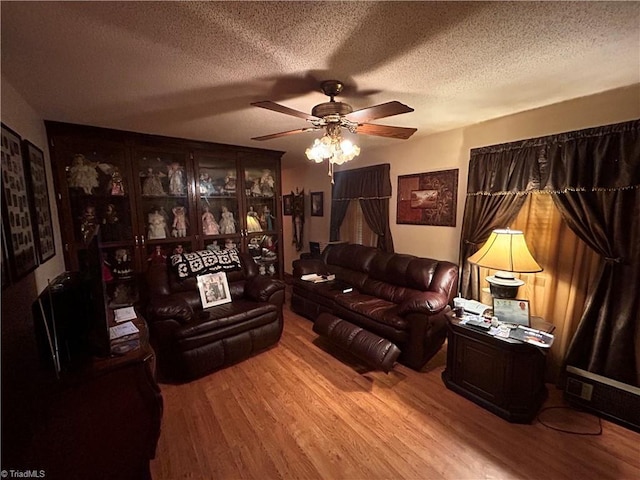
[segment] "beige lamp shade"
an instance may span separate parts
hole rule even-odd
[[[533,257],[528,248],[522,231],[506,229],[496,229],[491,234],[486,243],[474,254],[467,259],[471,263],[486,268],[508,272],[515,272],[528,273],[539,272],[543,270]]]

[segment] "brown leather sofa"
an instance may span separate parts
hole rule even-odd
[[[323,312],[331,313],[394,343],[402,351],[397,361],[416,370],[420,370],[443,345],[447,332],[447,321],[445,316],[455,295],[458,278],[458,266],[450,262],[399,254],[381,252],[375,248],[352,244],[328,245],[320,259],[301,259],[293,262],[292,310],[314,321]],[[335,274],[336,280],[332,282],[316,283],[302,280],[300,276],[312,273],[323,275]],[[342,293],[346,285],[353,288],[352,292]]]
[[[167,264],[151,264],[146,275],[146,283],[149,300],[146,312],[152,343],[156,350],[160,371],[164,376],[176,381],[186,381],[200,377],[231,364],[236,363],[272,346],[280,340],[283,327],[283,317],[282,308],[285,296],[285,285],[282,281],[259,275],[257,266],[249,253],[239,253],[241,268],[235,271],[228,271],[227,276],[232,302],[203,309],[195,275],[180,280],[174,267]]]

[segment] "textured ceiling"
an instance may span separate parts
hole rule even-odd
[[[419,128],[409,141],[359,135],[358,142],[363,149],[413,141],[417,137],[640,82],[640,2],[11,2],[1,1],[2,74],[44,118],[137,131],[287,151],[285,166],[303,162],[304,150],[318,133],[304,133],[264,142],[251,141],[251,137],[306,127],[305,120],[249,106],[252,101],[271,100],[305,112],[327,99],[318,89],[320,80],[337,78],[348,86],[340,99],[358,109],[396,99],[414,108],[415,112],[371,122]]]

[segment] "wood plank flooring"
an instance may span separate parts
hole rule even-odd
[[[530,425],[512,425],[446,388],[440,378],[446,362],[446,348],[438,353],[420,373],[398,364],[390,374],[369,371],[346,354],[317,338],[311,329],[312,323],[286,308],[284,335],[277,346],[239,364],[184,385],[161,384],[165,405],[161,436],[151,469],[154,480],[195,479],[531,479],[640,479],[640,434],[603,420],[601,436],[577,436],[553,430],[536,421]],[[593,431],[598,429],[598,418],[568,409],[555,409],[542,412],[544,423],[569,430]],[[549,384],[550,394],[545,406],[563,405],[561,393]]]

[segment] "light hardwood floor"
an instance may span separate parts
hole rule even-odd
[[[440,377],[446,362],[446,347],[419,373],[398,364],[390,374],[368,370],[348,356],[317,339],[309,321],[287,310],[283,337],[277,346],[239,364],[184,385],[161,384],[165,408],[156,458],[151,467],[154,480],[195,479],[401,479],[640,479],[640,435],[610,422],[602,421],[603,433],[599,436],[577,436],[549,429],[536,420],[530,425],[511,424],[445,388]],[[595,430],[598,423],[596,417],[559,408],[543,412],[545,423],[567,429]],[[545,406],[563,405],[561,392],[549,385],[550,394]]]

